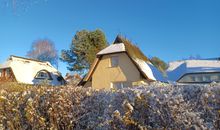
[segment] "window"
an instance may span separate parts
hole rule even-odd
[[[4,70],[0,69],[0,77],[4,76],[3,75],[3,71]]]
[[[10,69],[6,69],[5,74],[6,77],[9,77],[10,75],[10,71],[11,73]]]
[[[111,67],[117,67],[119,63],[119,57],[117,56],[112,56],[111,59]]]
[[[41,70],[43,71],[39,71],[35,77],[37,79],[45,79],[52,80],[50,73],[45,70]]]
[[[115,82],[111,83],[112,87],[112,88],[118,89],[121,89],[129,86],[128,85],[126,82]]]
[[[179,79],[178,82],[183,83],[209,83],[214,81],[216,82],[220,82],[220,72],[205,72],[203,73],[194,73],[186,74]]]

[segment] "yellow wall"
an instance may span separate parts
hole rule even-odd
[[[141,80],[140,72],[138,70],[134,64],[131,60],[126,53],[117,53],[119,54],[104,55],[99,62],[92,76],[92,87],[96,89],[100,89],[104,88],[109,89],[111,85],[112,82],[120,82],[125,81],[129,84],[133,84],[131,83],[137,81]],[[111,56],[118,56],[119,58],[119,66],[117,67],[110,67],[111,65]]]

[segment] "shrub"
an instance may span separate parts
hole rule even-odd
[[[177,85],[155,84],[148,86],[142,86],[134,88],[127,88],[111,91],[102,90],[98,91],[88,88],[65,86],[57,87],[31,86],[24,86],[25,89],[19,90],[16,92],[15,86],[10,89],[1,87],[0,98],[0,124],[2,124],[2,129],[73,129],[216,129],[220,128],[220,84],[202,85]],[[22,87],[18,84],[18,88]]]

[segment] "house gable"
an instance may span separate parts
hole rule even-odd
[[[142,79],[142,77],[139,71],[135,65],[126,53],[125,52],[123,53],[119,53],[104,55],[101,57],[98,63],[95,68],[93,73],[91,77],[92,81],[92,84],[93,88],[100,89],[108,87],[110,88],[111,84],[111,83],[118,82],[126,82],[126,84],[131,86],[132,84],[132,82],[138,81]],[[111,64],[111,57],[118,57],[118,66],[112,67]]]
[[[92,84],[93,88],[94,86],[94,80],[98,80],[98,78],[96,79],[93,78],[94,71],[97,70],[101,69],[104,70],[101,68],[97,68],[98,65],[101,60],[104,57],[117,54],[125,54],[126,56],[125,60],[126,59],[129,59],[130,63],[128,64],[132,64],[133,67],[134,65],[134,69],[130,69],[126,71],[130,72],[129,71],[137,70],[139,74],[139,78],[140,77],[146,81],[149,82],[158,80],[159,81],[166,82],[166,80],[159,71],[141,51],[138,47],[134,45],[129,41],[119,36],[118,35],[113,44],[102,50],[98,53],[97,52],[96,58],[91,67],[90,68],[89,72],[87,74],[79,84],[80,85],[91,84],[91,78],[93,83]],[[111,75],[112,78],[116,77],[114,76],[116,75]],[[133,78],[133,80],[139,81],[138,80]],[[100,73],[100,75],[104,74],[106,73]],[[100,76],[100,78],[103,78],[103,76]],[[110,79],[105,79],[108,80]]]

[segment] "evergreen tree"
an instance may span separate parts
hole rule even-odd
[[[72,41],[70,48],[71,49],[66,50],[62,50],[61,55],[61,60],[68,63],[68,67],[67,68],[71,71],[83,72],[83,73],[87,71],[93,62],[96,57],[96,54],[101,50],[105,48],[108,44],[104,34],[101,30],[98,29],[94,31],[83,30],[77,32],[73,38]]]

